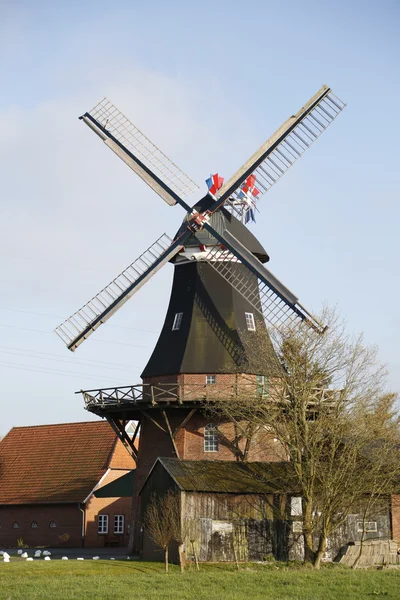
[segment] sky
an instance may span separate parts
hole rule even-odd
[[[268,266],[299,298],[302,304],[317,314],[325,303],[337,309],[346,321],[349,332],[364,332],[366,343],[379,346],[379,359],[389,367],[388,389],[400,390],[399,315],[399,118],[399,5],[396,1],[278,2],[263,1],[141,2],[134,1],[60,2],[0,0],[0,373],[2,404],[0,436],[14,426],[79,421],[95,418],[85,411],[79,390],[140,383],[140,375],[154,347],[165,317],[173,274],[172,264],[165,267],[74,353],[69,352],[52,330],[106,285],[164,232],[173,236],[185,214],[180,206],[169,207],[112,153],[77,118],[106,96],[202,188],[192,203],[206,191],[205,179],[215,171],[227,178],[294,112],[325,83],[348,105],[326,132],[260,201],[256,225],[250,226],[272,258]]]

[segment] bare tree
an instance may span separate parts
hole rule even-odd
[[[184,569],[186,560],[184,550],[183,550],[185,541],[187,536],[187,530],[186,521],[181,518],[181,503],[179,494],[176,493],[170,496],[168,508],[170,512],[170,516],[173,539],[178,544],[178,552],[180,568],[181,572],[184,572]]]
[[[164,554],[165,572],[168,573],[168,555],[169,545],[177,538],[177,519],[180,512],[178,508],[179,504],[179,500],[178,495],[169,490],[166,494],[160,497],[154,496],[151,499],[145,513],[145,527],[148,534],[155,544],[164,550]]]
[[[384,393],[386,371],[378,362],[376,349],[365,346],[362,336],[351,337],[334,312],[326,310],[320,319],[328,323],[328,330],[321,336],[308,327],[275,329],[271,332],[272,344],[265,343],[265,332],[248,335],[245,366],[246,372],[261,374],[270,378],[269,396],[250,393],[248,385],[233,398],[216,399],[209,408],[237,424],[248,423],[255,429],[261,426],[272,432],[279,442],[287,461],[284,478],[277,482],[283,495],[293,491],[302,498],[302,516],[305,559],[318,568],[325,551],[328,536],[345,521],[355,504],[365,502],[366,497],[371,510],[375,501],[390,493],[394,480],[400,473],[398,419],[394,408],[395,396]]]

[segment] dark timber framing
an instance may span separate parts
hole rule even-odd
[[[134,416],[136,424],[132,438],[126,432],[126,426],[131,419],[122,419],[114,414],[109,414],[105,415],[106,419],[133,458],[138,461],[138,451],[134,444],[144,419],[148,420],[169,437],[175,454],[177,458],[181,458],[175,441],[176,436],[185,426],[196,412],[197,408],[191,409],[178,426],[172,431],[167,411],[163,408],[158,407],[164,419],[166,427],[164,427],[144,408],[136,412]]]
[[[137,461],[138,453],[134,443],[138,433],[140,425],[138,422],[135,428],[134,434],[131,439],[126,432],[127,421],[116,418],[118,417],[108,415],[106,418],[108,422],[133,458]]]

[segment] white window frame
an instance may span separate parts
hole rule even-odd
[[[216,424],[212,423],[208,423],[204,428],[204,452],[218,452],[219,448],[218,433],[218,428]]]
[[[172,331],[176,331],[179,330],[183,319],[183,312],[178,312],[180,313],[176,313],[174,319],[172,327]]]
[[[108,534],[109,520],[109,515],[107,514],[99,514],[98,517],[98,534],[105,535],[103,534]]]
[[[375,533],[378,531],[377,526],[377,522],[375,521],[371,521],[363,523],[364,522],[361,521],[357,522],[357,528],[359,533],[365,532],[366,533]],[[364,529],[364,524],[365,526],[365,530]]]
[[[216,383],[216,375],[206,375],[206,385],[215,385]]]
[[[256,326],[254,317],[254,313],[245,312],[245,316],[246,326],[248,331],[256,331]]]
[[[124,515],[118,514],[120,515],[114,515],[114,534],[119,535],[123,535],[125,526]]]
[[[290,499],[290,512],[291,516],[302,516],[302,497],[294,496],[293,495]]]

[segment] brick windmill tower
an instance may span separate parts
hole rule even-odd
[[[269,439],[255,455],[245,428],[237,429],[230,423],[210,423],[204,408],[204,401],[232,395],[250,385],[252,393],[268,394],[268,380],[250,370],[246,359],[249,336],[256,331],[261,332],[266,344],[270,344],[267,327],[289,322],[304,322],[321,333],[324,328],[299,302],[297,297],[263,265],[270,259],[263,247],[246,226],[254,219],[257,202],[333,121],[345,105],[324,85],[296,114],[288,119],[226,183],[217,174],[207,179],[208,193],[191,207],[185,199],[199,188],[192,181],[105,98],[81,118],[121,159],[170,205],[180,204],[186,212],[182,225],[172,240],[165,233],[97,295],[55,330],[72,352],[132,296],[167,262],[174,263],[174,276],[170,300],[164,324],[155,348],[142,374],[142,384],[115,388],[83,391],[87,410],[108,420],[136,460],[135,495],[158,457],[176,457],[181,459],[258,460],[274,460]],[[137,423],[133,436],[127,436],[126,426],[131,420]],[[275,375],[278,363],[271,360],[271,376]],[[140,429],[139,450],[134,443]]]

